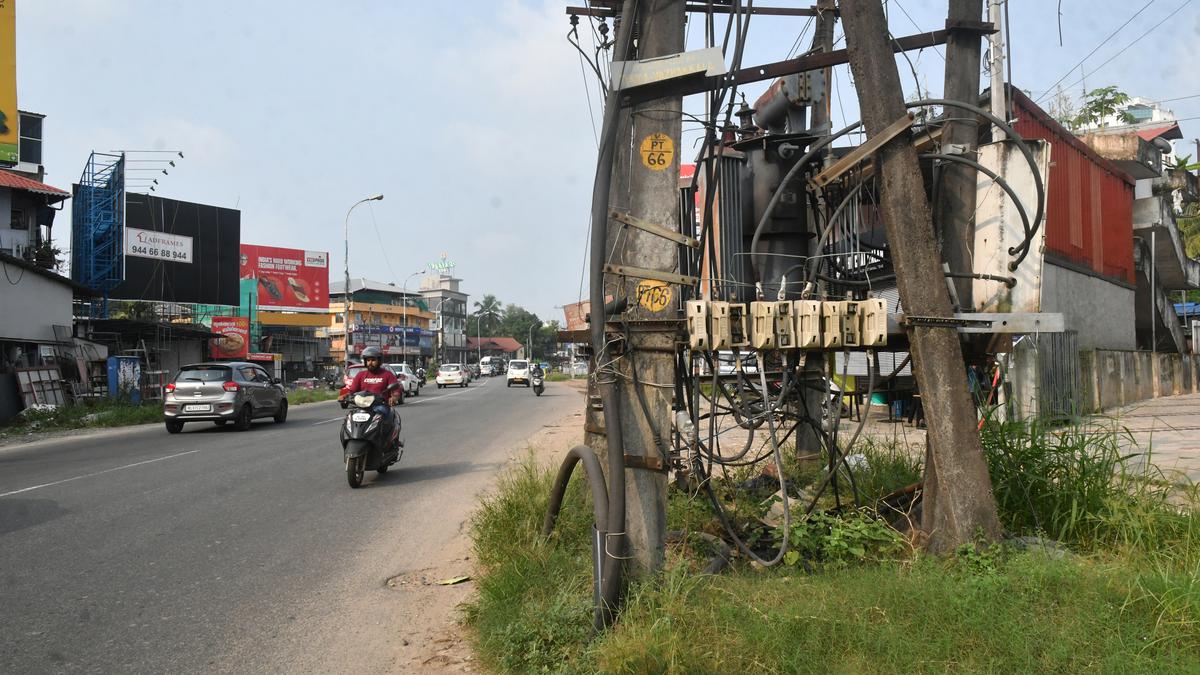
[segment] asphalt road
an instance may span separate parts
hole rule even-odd
[[[343,413],[334,402],[295,407],[283,426],[261,419],[247,433],[198,423],[171,437],[159,424],[0,448],[0,672],[380,672],[399,669],[397,655],[423,619],[421,609],[385,583],[389,577],[433,568],[465,526],[481,492],[530,434],[582,406],[582,397],[568,386],[552,384],[540,399],[524,388],[507,389],[499,378],[475,382],[469,388],[439,390],[430,385],[401,408],[407,452],[385,477],[369,472],[363,489],[348,488],[336,436]]]

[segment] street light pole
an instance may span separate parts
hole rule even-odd
[[[481,340],[481,312],[476,312],[477,324],[477,363],[480,363],[482,359]]]
[[[351,295],[350,286],[350,279],[348,267],[348,257],[349,249],[348,244],[349,218],[353,209],[364,202],[382,200],[384,197],[382,193],[360,200],[350,207],[345,217],[344,230],[344,294],[343,303],[344,369],[343,373],[347,372],[349,367],[350,349],[349,311]]]
[[[528,358],[532,364],[533,358],[533,347],[532,334],[533,328],[541,322],[536,321],[531,324],[528,332],[529,334],[528,341],[529,347],[528,354]]]
[[[403,283],[402,288],[402,305],[403,309],[402,322],[402,360],[407,363],[408,348],[407,345],[408,309],[407,284],[410,279],[423,273],[425,270],[420,270],[406,277]]]

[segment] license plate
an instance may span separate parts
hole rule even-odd
[[[355,422],[365,422],[369,420],[371,416],[369,413],[363,412],[357,412],[352,414],[351,419]]]
[[[184,406],[184,412],[210,412],[212,408],[210,404],[190,404]]]

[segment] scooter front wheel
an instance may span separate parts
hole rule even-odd
[[[348,483],[351,488],[359,488],[362,484],[365,472],[365,464],[366,458],[364,454],[363,456],[346,459],[346,472]]]

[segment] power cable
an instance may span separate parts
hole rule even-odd
[[[1056,90],[1056,87],[1070,75],[1076,68],[1080,68],[1086,60],[1093,55],[1119,33],[1143,12],[1155,2],[1155,0],[1150,0],[1138,10],[1115,30],[1101,41],[1086,55],[1078,62],[1070,68],[1043,93],[1041,97],[1035,100],[1035,104],[1044,99],[1048,94]]]

